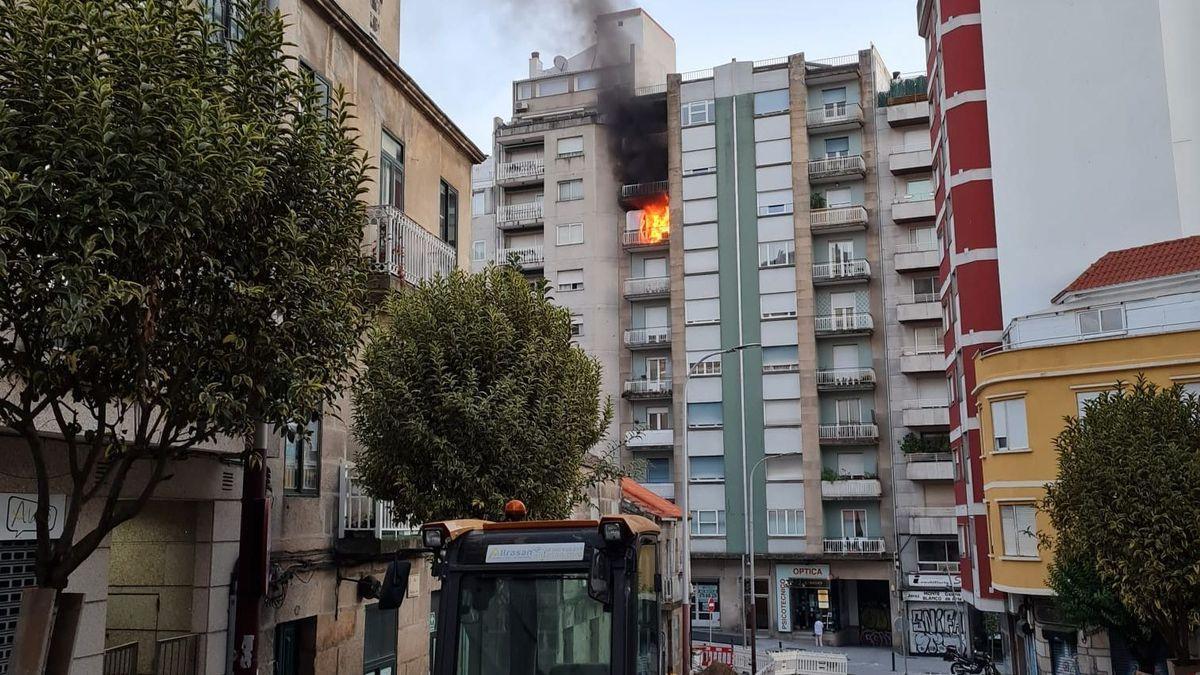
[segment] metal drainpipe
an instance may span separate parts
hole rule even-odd
[[[236,569],[238,584],[236,592],[237,608],[235,621],[233,671],[234,675],[258,675],[261,647],[259,637],[262,606],[266,591],[268,570],[269,501],[266,494],[266,450],[269,434],[267,424],[259,422],[255,428],[253,448],[247,453],[247,460],[243,468],[243,482],[238,564]]]

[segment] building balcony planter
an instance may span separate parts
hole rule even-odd
[[[861,105],[857,103],[840,102],[827,104],[819,108],[807,110],[807,126],[813,133],[822,133],[859,127],[863,126],[863,113]]]
[[[820,234],[852,231],[866,229],[868,222],[868,216],[866,208],[860,205],[810,209],[810,229],[813,234]]]
[[[665,348],[670,346],[671,340],[671,330],[669,326],[633,328],[624,331],[624,344],[631,350]]]
[[[818,429],[818,434],[821,445],[865,445],[877,442],[879,436],[878,425],[869,423],[834,423],[832,424],[819,424]]]
[[[528,228],[539,227],[543,224],[544,216],[543,202],[538,201],[524,203],[500,205],[496,210],[496,225],[499,230],[515,230]]]
[[[640,379],[636,380],[625,380],[622,393],[625,398],[632,399],[653,399],[670,398],[672,394],[672,381],[668,379],[664,380],[655,380]]]
[[[903,195],[896,198],[892,205],[892,221],[899,223],[932,220],[936,215],[934,198],[932,193],[911,195]]]
[[[821,485],[822,498],[833,500],[847,500],[876,499],[882,497],[882,489],[881,482],[875,478],[847,478],[836,480],[822,480]]]
[[[829,285],[858,282],[868,280],[871,275],[871,268],[869,262],[864,258],[844,261],[834,262],[814,263],[812,267],[813,285]]]
[[[941,304],[937,293],[922,293],[912,295],[899,297],[896,301],[897,320],[901,322],[941,320]]]
[[[536,246],[498,249],[495,255],[496,263],[502,265],[514,261],[522,271],[533,271],[543,269],[545,262],[543,245]]]
[[[846,313],[817,316],[813,318],[816,336],[839,335],[855,335],[868,334],[873,331],[873,320],[870,314],[865,312]]]
[[[863,537],[859,538],[824,538],[824,553],[831,555],[861,556],[866,555],[880,555],[885,553],[885,542],[883,538]]]
[[[645,299],[669,297],[670,293],[670,277],[643,277],[626,279],[624,283],[624,298],[629,299]]]
[[[860,177],[865,176],[866,166],[864,158],[860,155],[846,155],[810,160],[808,164],[809,181],[814,184],[841,180],[852,177]]]
[[[876,376],[874,368],[845,368],[821,369],[816,372],[816,383],[818,391],[845,391],[874,389],[876,385]]]
[[[371,269],[381,280],[372,282],[373,286],[389,288],[399,288],[406,284],[413,286],[437,276],[448,276],[457,264],[457,254],[454,249],[432,233],[423,228],[398,208],[390,205],[371,206],[367,210],[367,229],[373,236]]]
[[[538,183],[543,182],[545,169],[544,156],[529,159],[503,162],[496,165],[496,183],[501,186],[508,187]]]

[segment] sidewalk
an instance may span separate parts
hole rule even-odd
[[[848,668],[850,675],[892,675],[906,672],[910,675],[920,675],[928,673],[950,673],[950,665],[939,657],[919,656],[908,656],[906,669],[905,657],[888,647],[859,646],[815,647],[815,641],[811,635],[797,634],[787,637],[770,637],[761,632],[757,640],[760,668],[769,661],[768,652],[780,649],[794,649],[845,654],[848,660]],[[693,637],[703,637],[699,633]]]

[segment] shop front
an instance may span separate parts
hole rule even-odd
[[[781,633],[811,633],[814,622],[819,618],[824,626],[825,643],[831,645],[864,644],[887,646],[891,644],[890,606],[887,580],[833,578],[828,564],[814,563],[788,563],[776,565],[776,628]]]

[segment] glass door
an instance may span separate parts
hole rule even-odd
[[[856,302],[856,294],[852,292],[831,293],[831,306],[833,318],[833,328],[836,330],[850,330],[854,328],[854,318]]]
[[[867,537],[866,512],[864,509],[844,509],[841,511],[842,517],[842,537],[848,539],[859,539]]]

